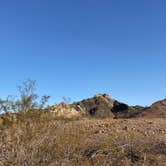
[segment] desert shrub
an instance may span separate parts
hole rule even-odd
[[[35,81],[28,79],[21,84],[23,85],[18,86],[19,97],[18,95],[18,97],[10,95],[4,100],[0,99],[0,112],[5,114],[1,115],[3,117],[3,121],[5,124],[9,124],[15,121],[11,121],[16,117],[17,121],[24,121],[35,120],[39,119],[45,107],[47,102],[50,97],[46,95],[43,95],[41,98],[36,92],[36,81]]]
[[[35,88],[36,83],[37,82],[29,79],[22,83],[22,85],[18,86],[19,97],[12,96],[8,96],[6,100],[0,100],[0,111],[3,112],[16,112],[14,113],[22,112],[26,112],[30,111],[39,110],[43,109],[49,98],[50,97],[45,95],[40,98],[36,92],[36,86]]]

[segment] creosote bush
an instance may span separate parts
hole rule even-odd
[[[0,113],[3,113],[3,119],[4,123],[8,123],[9,124],[13,122],[14,122],[13,119],[17,119],[19,121],[26,121],[31,120],[31,121],[35,119],[36,121],[36,118],[41,116],[42,112],[46,106],[46,104],[48,101],[50,97],[46,95],[39,97],[39,96],[36,92],[36,81],[35,81],[28,79],[21,84],[23,85],[18,86],[19,97],[18,95],[18,97],[10,95],[4,100],[0,99]]]

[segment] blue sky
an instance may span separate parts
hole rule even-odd
[[[166,71],[166,10],[166,0],[81,0],[6,0],[0,2],[0,73],[1,77],[0,96],[2,99],[9,94],[16,94],[16,86],[26,79],[30,78],[37,81],[38,93],[51,95],[50,104],[61,100],[63,96],[70,97],[72,101],[79,100],[92,96],[98,93],[108,93],[114,98],[127,103],[132,104],[148,105],[157,100],[166,98],[166,79],[165,75]]]

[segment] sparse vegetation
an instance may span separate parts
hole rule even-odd
[[[0,100],[0,111],[3,112],[7,113],[10,112],[18,113],[21,112],[26,112],[30,111],[39,110],[43,109],[45,105],[50,97],[45,95],[41,97],[41,99],[38,98],[40,97],[36,94],[35,89],[36,81],[29,79],[22,83],[22,85],[18,86],[19,96],[19,97],[9,95],[6,100]]]
[[[19,96],[17,97],[13,95],[8,96],[6,100],[0,100],[0,112],[6,114],[3,116],[1,116],[1,119],[3,119],[3,123],[7,124],[11,124],[16,122],[17,121],[21,121],[25,122],[26,121],[30,121],[37,120],[36,118],[40,119],[43,109],[47,108],[45,106],[50,97],[46,95],[45,95],[40,98],[39,97],[36,92],[35,90],[36,81],[35,81],[28,79],[21,84],[23,85],[18,86],[18,88]]]
[[[44,165],[84,165],[90,166],[95,165],[105,165],[103,166],[116,165],[124,166],[131,165],[144,165],[149,166],[154,165],[162,165],[164,166],[166,158],[165,144],[166,138],[165,121],[163,120],[157,119],[153,121],[140,119],[141,120],[112,120],[108,119],[102,120],[91,119],[77,120],[67,120],[61,119],[57,120],[52,117],[47,115],[48,121],[38,121],[38,118],[30,123],[16,123],[12,126],[1,126],[0,133],[1,131],[0,140],[0,165],[25,165],[29,166]]]
[[[54,106],[44,107],[49,97],[45,96],[38,100],[38,96],[35,92],[35,82],[28,80],[19,88],[20,96],[19,98],[9,97],[5,100],[0,100],[0,107],[3,112],[0,116],[0,166],[37,166],[57,166],[55,165],[72,166],[78,165],[85,166],[139,166],[164,166],[166,162],[166,121],[163,119],[155,119],[151,120],[145,119],[113,119],[111,114],[110,118],[100,119],[105,115],[109,115],[108,112],[114,105],[121,110],[116,112],[116,117],[126,118],[133,117],[138,114],[142,107],[129,107],[121,103],[115,103],[105,95],[99,95],[80,103],[68,104],[63,102]],[[82,115],[80,114],[85,110],[91,110],[96,107],[97,116],[90,116],[89,112]],[[105,108],[107,113],[104,113]]]

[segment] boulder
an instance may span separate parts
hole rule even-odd
[[[49,108],[49,111],[53,112],[56,117],[62,117],[67,118],[80,117],[81,115],[81,113],[69,105],[64,103],[59,103],[61,104],[58,104]]]

